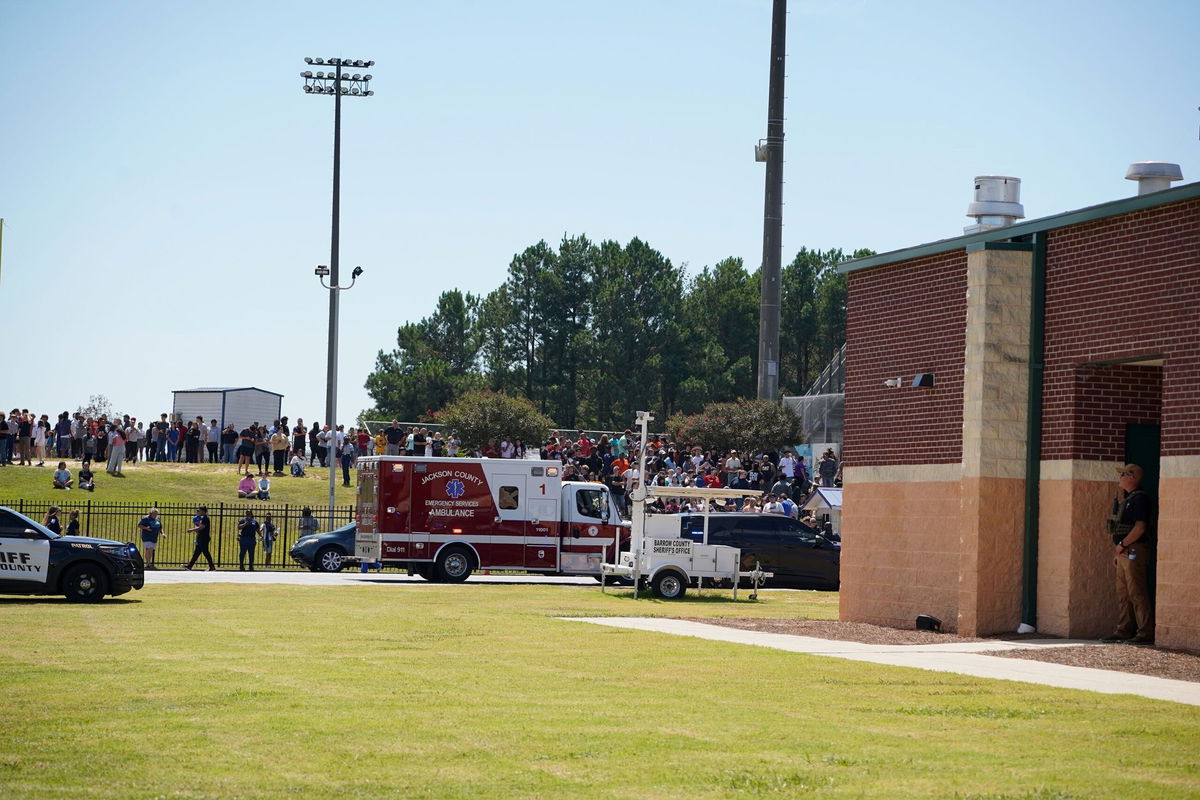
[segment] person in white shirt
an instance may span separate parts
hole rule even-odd
[[[500,458],[511,459],[514,457],[514,446],[506,436],[500,444]]]
[[[795,462],[790,452],[788,452],[781,457],[778,465],[782,475],[786,476],[790,481],[794,476]]]

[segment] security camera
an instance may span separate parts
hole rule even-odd
[[[884,380],[884,385],[889,388],[899,388],[902,383],[902,379],[899,377]]]
[[[361,266],[356,266],[352,273],[352,278],[355,279],[363,274],[363,270]]]

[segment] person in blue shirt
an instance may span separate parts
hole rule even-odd
[[[145,570],[155,570],[155,554],[159,537],[163,535],[161,519],[160,521],[158,508],[151,508],[146,516],[140,520],[138,527],[141,532],[141,539],[145,562]]]
[[[254,512],[248,509],[245,516],[238,522],[239,538],[239,571],[246,571],[248,561],[248,570],[253,571],[254,552],[261,524],[254,517]]]

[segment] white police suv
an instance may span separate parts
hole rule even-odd
[[[88,537],[58,535],[18,511],[0,506],[0,594],[65,595],[67,599],[76,602],[97,602],[107,595],[119,595],[144,586],[144,562],[135,544]]]

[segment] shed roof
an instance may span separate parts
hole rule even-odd
[[[842,488],[834,488],[820,487],[815,489],[803,505],[804,510],[839,510],[842,505]]]
[[[177,389],[172,391],[175,393],[203,393],[219,392],[224,393],[238,391],[247,391],[249,390],[261,392],[283,398],[283,394],[251,386],[249,387],[202,387],[190,389]]]

